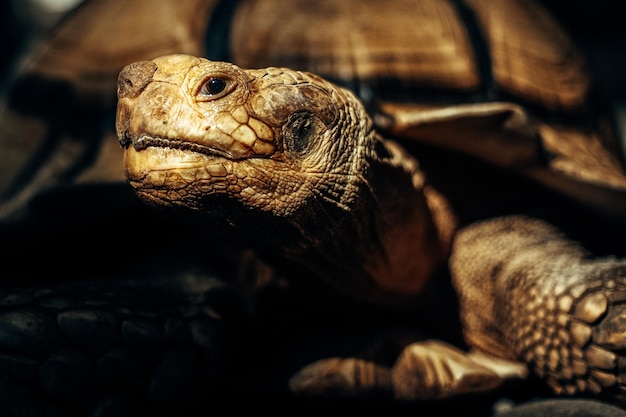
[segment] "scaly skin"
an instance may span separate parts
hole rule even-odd
[[[125,151],[125,173],[140,197],[152,204],[177,208],[210,222],[215,233],[225,233],[254,247],[271,261],[297,266],[302,276],[326,281],[352,296],[407,314],[417,314],[419,302],[435,272],[450,260],[452,278],[458,291],[464,332],[470,345],[494,356],[468,354],[439,341],[413,340],[403,345],[395,363],[386,369],[365,355],[343,361],[320,361],[307,366],[291,380],[292,390],[319,394],[328,389],[345,392],[370,389],[378,384],[400,399],[439,398],[493,389],[509,377],[525,377],[525,368],[494,359],[525,362],[558,393],[599,395],[620,401],[624,381],[619,353],[625,344],[622,295],[626,268],[624,261],[586,259],[588,254],[543,223],[522,217],[495,219],[457,231],[455,216],[443,197],[428,184],[415,159],[394,142],[377,135],[362,104],[349,92],[310,74],[283,69],[243,70],[233,65],[178,54],[129,65],[119,75],[117,132]]]

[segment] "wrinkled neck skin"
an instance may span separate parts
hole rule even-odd
[[[371,240],[372,244],[367,247],[363,262],[364,269],[376,284],[386,293],[395,296],[412,298],[423,290],[428,281],[439,267],[446,262],[451,242],[454,224],[453,215],[441,197],[427,185],[415,159],[393,142],[387,140],[386,145],[391,158],[372,163],[369,184],[374,202],[364,204],[363,209],[372,211],[374,228]]]
[[[341,208],[311,202],[281,226],[281,231],[293,230],[281,236],[291,236],[294,240],[281,242],[275,247],[268,248],[266,239],[258,248],[261,254],[269,254],[278,266],[287,259],[297,266],[297,279],[305,275],[325,281],[337,289],[362,301],[400,312],[418,308],[416,301],[435,272],[446,262],[455,225],[454,217],[442,198],[427,186],[414,158],[392,141],[383,141],[388,157],[371,159],[359,184],[357,196]]]

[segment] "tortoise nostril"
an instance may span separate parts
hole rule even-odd
[[[118,98],[127,97],[134,97],[138,95],[152,79],[153,75],[157,69],[157,65],[151,61],[140,61],[128,65],[122,69],[118,77]]]

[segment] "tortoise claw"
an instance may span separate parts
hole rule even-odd
[[[526,367],[522,365],[512,366],[502,366],[504,361],[482,355],[480,361],[475,360],[474,355],[464,352],[457,348],[438,340],[428,340],[409,345],[403,352],[393,368],[392,378],[395,397],[404,400],[441,399],[471,394],[489,392],[502,386],[506,379],[511,378],[524,377],[526,373]],[[508,372],[498,372],[506,368]]]
[[[610,275],[619,272],[623,278],[618,280],[607,279],[603,286],[582,297],[573,316],[572,324],[577,332],[582,333],[588,337],[579,337],[578,344],[583,358],[578,358],[576,386],[579,392],[598,394],[613,391],[622,403],[626,403],[626,357],[624,351],[626,347],[626,267],[617,267],[618,271],[614,271]]]
[[[348,398],[377,396],[405,401],[446,399],[471,394],[489,392],[502,386],[508,379],[523,378],[528,374],[526,366],[517,362],[502,360],[485,354],[469,353],[439,340],[420,340],[408,344],[400,351],[394,363],[386,364],[374,355],[362,355],[366,351],[372,353],[372,349],[367,349],[352,356],[331,357],[318,360],[300,369],[289,381],[290,390],[300,395],[322,398],[328,396]]]

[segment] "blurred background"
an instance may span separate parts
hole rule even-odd
[[[84,0],[0,0],[2,4],[0,14],[2,21],[0,26],[2,51],[0,55],[2,60],[1,65],[2,86],[5,87],[8,81],[9,72],[20,53],[26,49],[36,39],[45,35],[59,18],[82,2]]]

